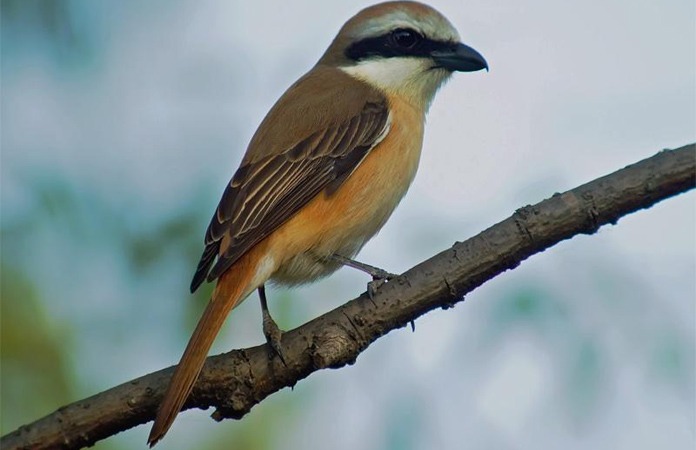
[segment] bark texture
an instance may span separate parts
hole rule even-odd
[[[439,308],[446,309],[463,300],[466,294],[500,273],[514,268],[527,258],[577,234],[593,234],[604,224],[615,224],[621,217],[693,188],[696,183],[696,146],[692,144],[673,150],[665,150],[651,157],[564,193],[557,193],[540,203],[519,208],[512,216],[463,242],[457,242],[450,248],[421,263],[379,288],[372,300],[365,294],[283,335],[285,365],[264,345],[209,357],[198,381],[184,408],[215,408],[213,419],[241,418],[255,405],[282,388],[292,386],[315,371],[326,368],[338,368],[354,363],[358,355],[377,339],[390,331],[404,326],[429,311]],[[59,409],[55,412],[2,437],[0,445],[3,449],[75,449],[88,446],[119,432],[152,420],[174,368],[170,367],[133,380]]]

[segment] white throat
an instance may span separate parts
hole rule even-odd
[[[426,112],[430,105],[439,87],[450,77],[451,73],[444,69],[432,69],[433,62],[425,58],[405,57],[393,57],[391,58],[378,58],[363,60],[354,65],[338,67],[344,72],[371,85],[388,94],[397,95]]]

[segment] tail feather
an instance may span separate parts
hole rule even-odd
[[[159,409],[148,439],[148,444],[152,447],[166,434],[186,401],[201,370],[211,346],[230,310],[240,303],[249,292],[249,285],[253,269],[249,264],[239,264],[226,272],[219,280],[211,300],[208,304],[198,324],[174,373]]]

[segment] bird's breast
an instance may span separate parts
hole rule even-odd
[[[389,98],[391,127],[384,138],[365,158],[339,188],[330,194],[323,192],[311,201],[273,234],[269,243],[278,267],[271,279],[281,284],[301,284],[329,274],[338,269],[339,265],[326,261],[325,257],[335,253],[351,258],[380,230],[403,197],[414,178],[417,170],[422,145],[424,113],[397,98]]]

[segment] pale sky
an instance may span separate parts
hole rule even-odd
[[[454,311],[434,312],[416,322],[417,333],[398,330],[371,347],[353,367],[313,375],[311,381],[337,397],[313,398],[307,421],[323,426],[299,425],[288,439],[289,448],[386,448],[381,422],[398,400],[424,410],[412,448],[565,448],[616,449],[689,448],[694,439],[694,399],[675,398],[647,390],[633,347],[646,344],[612,326],[631,310],[639,324],[653,321],[676,331],[694,346],[696,215],[693,192],[623,219],[592,237],[578,237],[534,258],[469,295]],[[614,2],[474,1],[431,1],[459,30],[462,40],[487,57],[491,71],[456,75],[439,93],[430,112],[420,170],[410,191],[386,227],[360,254],[360,259],[397,273],[511,215],[515,209],[584,183],[665,149],[696,141],[696,8],[692,0]],[[92,66],[74,77],[57,77],[40,56],[28,54],[3,74],[2,149],[3,215],[21,214],[26,197],[21,182],[36,171],[48,169],[97,190],[125,208],[134,205],[156,217],[206,189],[223,190],[257,125],[284,89],[314,64],[343,22],[369,2],[267,1],[242,2],[210,1],[114,2],[107,6],[83,5],[86,26],[104,45]],[[602,411],[579,428],[559,417],[554,399],[559,388],[544,338],[515,332],[483,350],[475,340],[492,301],[524,285],[563,294],[587,334],[601,336],[621,363],[615,372]],[[183,347],[162,337],[142,346],[136,362],[128,348],[114,350],[114,365],[128,370],[88,368],[97,391],[175,362]],[[313,317],[362,292],[363,276],[343,269],[329,280],[294,292]],[[240,318],[217,339],[216,352],[261,342],[256,300],[240,307]],[[162,448],[190,448],[197,434],[220,427],[199,410],[180,417]],[[71,315],[83,307],[67,294],[54,313]],[[145,443],[146,426],[119,436],[126,443]],[[117,305],[118,293],[98,303],[126,317],[134,312]],[[607,291],[596,279],[617,269],[624,275]],[[146,308],[180,328],[165,304]],[[118,286],[104,268],[92,267],[102,284]],[[635,302],[635,307],[615,308],[604,301]],[[99,349],[83,345],[84,359],[94,358]],[[206,199],[211,215],[218,197]],[[460,351],[476,360],[456,360]],[[316,304],[316,299],[334,299],[332,304]],[[339,426],[350,417],[351,427]]]

